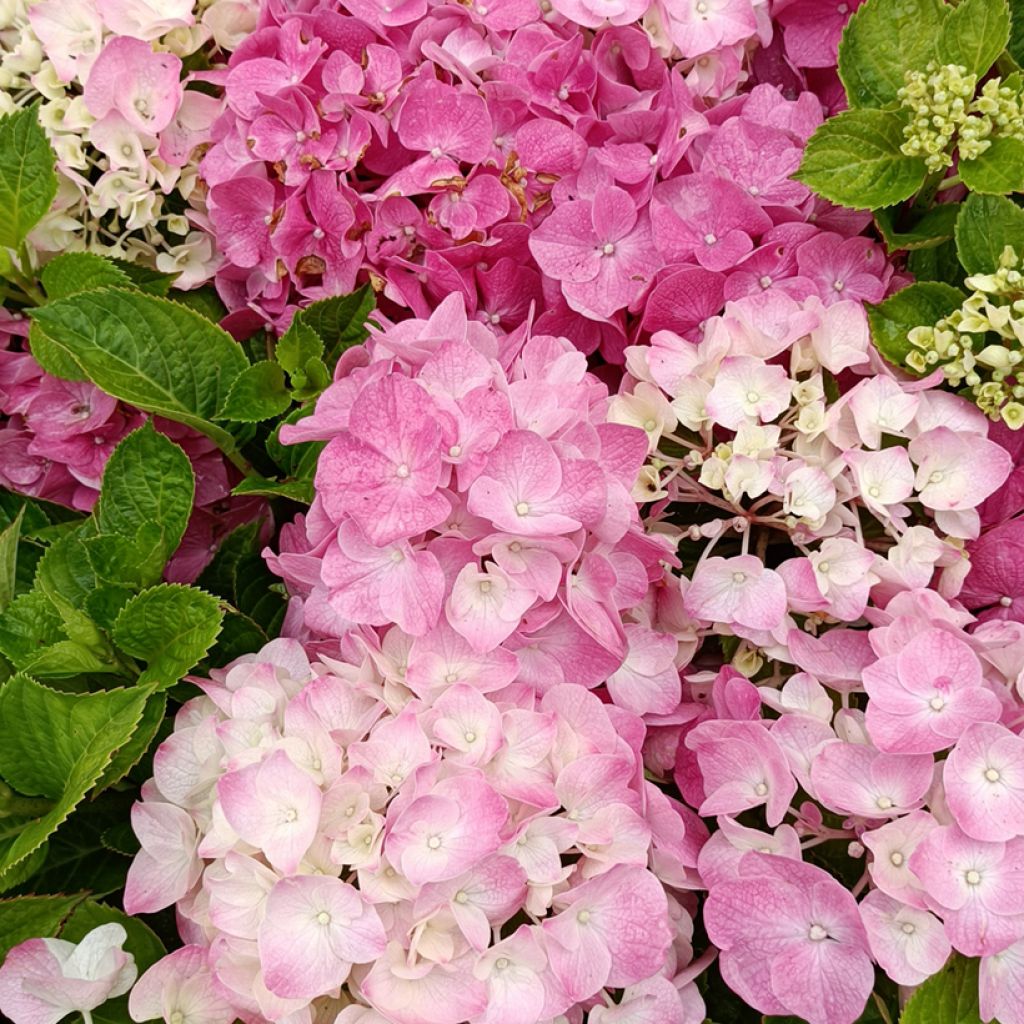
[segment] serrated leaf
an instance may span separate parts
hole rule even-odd
[[[220,630],[223,614],[217,599],[201,590],[177,584],[162,584],[145,591],[131,600],[120,613],[114,625],[113,638],[118,647],[130,656],[147,661],[147,678],[157,681],[162,689],[173,685],[204,656],[213,644]]]
[[[235,448],[231,434],[210,422],[223,403],[233,381],[249,365],[240,348],[225,332],[196,313],[176,303],[136,291],[101,289],[58,300],[32,311],[33,318],[45,332],[51,344],[73,359],[100,389],[139,408],[189,425],[210,437],[226,451]]]
[[[58,254],[41,270],[41,280],[48,299],[54,300],[92,289],[111,286],[129,288],[133,285],[130,278],[112,262],[94,253],[86,252],[74,252]]]
[[[322,339],[330,358],[334,361],[341,352],[364,341],[368,335],[366,322],[375,305],[375,298],[372,290],[367,284],[349,295],[333,297],[315,302],[306,307],[296,315]]]
[[[190,461],[182,449],[147,423],[121,441],[106,464],[95,515],[100,533],[116,534],[136,542],[141,527],[157,525],[163,533],[165,560],[177,548],[185,531],[192,508],[195,483]]]
[[[951,10],[943,23],[937,46],[939,61],[944,64],[962,65],[980,77],[986,73],[1006,47],[1010,39],[1011,19],[1007,0],[961,0],[958,6]]]
[[[978,1000],[978,961],[954,953],[945,967],[922,984],[907,1003],[900,1018],[900,1024],[977,1024],[980,1020]]]
[[[112,629],[117,617],[124,606],[137,593],[135,588],[117,584],[104,584],[91,593],[86,600],[86,610],[89,614],[100,626],[108,631]]]
[[[935,56],[943,22],[950,9],[940,0],[867,0],[851,17],[844,30],[838,52],[839,72],[851,108],[879,108],[896,101],[898,89],[904,85],[904,70],[922,70]]]
[[[128,936],[123,948],[134,956],[139,976],[166,954],[163,944],[154,932],[138,918],[130,916],[118,909],[88,898],[76,906],[59,930],[59,937],[65,941],[78,943],[92,930],[104,924],[113,923],[121,924]],[[109,1009],[106,1003],[102,1010]]]
[[[133,539],[117,534],[101,534],[84,541],[91,565],[98,579],[108,586],[129,588],[129,592],[142,590],[160,581],[169,553],[164,531],[157,522],[140,524]],[[101,591],[95,590],[86,599],[86,611],[90,609],[93,595]]]
[[[6,893],[22,885],[31,878],[33,890],[38,889],[36,876],[45,862],[50,844],[44,841],[34,852],[3,874],[0,878],[0,893]]]
[[[167,698],[165,693],[155,693],[147,701],[138,725],[129,741],[116,751],[110,763],[96,783],[93,793],[97,793],[118,782],[132,770],[146,754],[160,730],[167,709]]]
[[[277,342],[275,350],[275,357],[283,369],[292,377],[298,372],[304,373],[304,367],[309,359],[321,359],[324,353],[324,341],[313,327],[308,324],[300,312],[294,317],[288,329]]]
[[[128,277],[134,287],[145,293],[157,296],[166,296],[174,283],[180,275],[176,273],[164,273],[141,264],[111,257],[111,262]]]
[[[32,229],[47,212],[56,194],[57,184],[55,157],[38,118],[38,104],[0,117],[0,247],[17,249]]]
[[[283,498],[303,504],[311,504],[314,496],[314,489],[312,480],[294,480],[278,481],[255,477],[247,477],[232,490],[232,494],[236,496],[252,495],[273,498]]]
[[[7,527],[18,517],[22,517],[22,532],[25,537],[34,537],[39,530],[47,528],[52,523],[47,510],[51,508],[55,510],[61,507],[13,493],[9,491],[0,490],[0,526]]]
[[[52,690],[19,673],[0,687],[0,773],[17,788],[24,786],[55,801],[53,807],[40,817],[28,822],[18,833],[0,835],[0,876],[30,855],[56,830],[101,776],[115,752],[130,739],[140,719],[149,692],[143,688],[73,695]]]
[[[33,322],[29,330],[29,348],[33,357],[46,373],[64,380],[77,381],[87,381],[88,376],[66,350],[51,339],[39,323]]]
[[[959,259],[967,274],[990,273],[997,269],[1003,249],[1009,244],[1019,255],[1024,256],[1024,210],[1007,198],[971,194],[962,205],[956,224],[955,236]]]
[[[85,547],[84,538],[88,532],[84,528],[62,537],[51,545],[40,561],[36,575],[36,586],[51,602],[60,616],[68,638],[94,655],[101,664],[113,665],[112,653],[102,633],[84,609],[86,598],[97,586],[97,580]]]
[[[1024,190],[1024,141],[1009,136],[991,139],[992,146],[973,160],[961,160],[958,166],[961,181],[972,192],[990,195],[1003,195]]]
[[[818,128],[807,145],[801,166],[795,177],[832,202],[849,207],[871,209],[893,205],[910,197],[922,186],[926,173],[923,160],[900,153],[906,116],[904,112],[872,110],[847,110],[830,119]]]
[[[55,936],[64,922],[72,912],[85,898],[84,894],[45,896],[29,895],[0,900],[0,959],[4,958],[13,947],[30,938]]]
[[[964,299],[963,293],[950,285],[937,282],[918,282],[894,294],[880,304],[867,306],[867,313],[873,342],[881,354],[892,364],[907,370],[905,360],[912,347],[906,335],[914,327],[933,324],[959,307]]]
[[[0,614],[4,611],[14,599],[17,580],[18,551],[21,534],[21,527],[25,509],[24,504],[13,521],[0,534]]]
[[[17,668],[21,668],[46,649],[60,641],[67,639],[61,618],[56,609],[44,594],[38,591],[33,591],[15,598],[0,619],[0,651]]]
[[[224,402],[217,414],[217,418],[245,422],[258,422],[278,416],[291,407],[292,399],[287,390],[284,371],[279,364],[266,360],[248,367],[236,377]]]
[[[56,643],[40,651],[34,656],[24,661],[20,666],[24,671],[41,678],[67,678],[84,674],[107,674],[116,672],[118,667],[86,646],[76,641],[64,640]]]
[[[934,247],[953,237],[954,228],[961,205],[957,203],[944,203],[933,208],[912,225],[902,225],[899,218],[904,211],[902,207],[889,207],[874,211],[874,219],[890,253],[898,251],[911,251]]]

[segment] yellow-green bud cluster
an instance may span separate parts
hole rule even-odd
[[[930,62],[925,71],[908,71],[905,75],[905,85],[897,92],[901,105],[910,112],[910,119],[904,130],[904,141],[900,150],[908,156],[923,157],[929,171],[934,173],[952,165],[952,159],[949,150],[954,137],[967,121],[969,110],[977,85],[977,77],[961,65],[938,65]]]
[[[1012,430],[1024,426],[1024,366],[1018,371],[1024,361],[1024,275],[1017,269],[1021,261],[1013,249],[1007,245],[1000,258],[999,266],[993,273],[968,277],[967,286],[974,290],[959,308],[933,325],[914,328],[907,334],[913,348],[906,358],[907,366],[923,374],[940,366],[949,385],[967,391],[982,411],[994,420],[1001,418]]]
[[[961,65],[929,63],[925,71],[909,71],[905,73],[905,85],[897,92],[901,104],[910,114],[909,122],[903,129],[904,141],[900,148],[905,155],[924,158],[928,171],[934,174],[952,165],[952,145],[955,137],[960,157],[965,160],[976,159],[991,146],[993,138],[1003,136],[1024,140],[1024,113],[1020,91],[997,78],[986,81],[976,98],[977,77]]]

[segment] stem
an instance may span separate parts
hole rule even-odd
[[[944,168],[927,177],[913,204],[912,210],[916,213],[923,213],[930,207],[938,191],[946,172]]]
[[[961,180],[959,174],[955,174],[940,182],[937,191],[942,192],[957,186],[961,183]]]

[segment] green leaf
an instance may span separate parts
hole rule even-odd
[[[959,288],[963,282],[963,270],[957,255],[956,246],[953,240],[948,240],[935,247],[910,251],[907,260],[907,267],[917,281],[939,281]]]
[[[1010,39],[1007,46],[1008,52],[1018,66],[1024,67],[1024,3],[1020,0],[1011,0],[1011,9],[1012,19]]]
[[[935,56],[943,22],[949,10],[941,0],[867,0],[851,17],[843,33],[839,48],[839,71],[851,108],[882,107],[897,100],[897,91],[904,85],[904,70],[922,70]]]
[[[247,477],[232,490],[232,494],[237,496],[254,495],[272,498],[283,498],[303,504],[311,504],[314,496],[314,490],[312,479],[277,481],[256,477]]]
[[[847,110],[830,119],[818,128],[808,143],[800,169],[794,176],[819,194],[840,205],[856,208],[875,208],[889,206],[908,198],[920,188],[927,174],[923,160],[900,153],[906,116],[904,112],[871,110]]]
[[[180,447],[161,434],[149,422],[120,442],[104,468],[100,498],[94,513],[100,533],[116,534],[135,542],[139,539],[140,527],[157,525],[162,531],[164,561],[178,547],[187,525],[193,502],[194,476],[189,459]]]
[[[900,1018],[900,1024],[978,1024],[980,1017],[978,1001],[978,960],[954,954],[943,969],[922,984],[907,1003]]]
[[[131,600],[120,613],[114,625],[113,638],[120,649],[131,656],[147,661],[147,676],[159,682],[162,689],[173,685],[207,653],[220,631],[223,613],[216,598],[196,588],[175,584],[162,584],[145,591]]]
[[[24,504],[13,522],[0,532],[0,614],[4,611],[14,599],[17,579],[17,571],[18,549],[25,508]]]
[[[223,405],[217,413],[218,418],[244,422],[257,422],[278,416],[290,407],[292,400],[287,390],[284,371],[279,364],[269,361],[262,361],[246,368],[234,381]]]
[[[236,611],[228,611],[225,616],[222,630],[215,645],[208,655],[207,664],[213,667],[219,667],[229,664],[239,657],[259,649],[268,642],[269,638],[264,630],[249,617]]]
[[[131,279],[112,262],[94,253],[86,252],[60,253],[42,269],[41,280],[49,300],[63,298],[80,292],[109,286],[131,288]]]
[[[970,191],[990,195],[1002,195],[1024,190],[1024,141],[1010,137],[999,137],[991,140],[992,144],[988,149],[973,160],[961,160],[958,167],[962,182]]]
[[[1024,210],[1007,198],[971,194],[962,205],[956,224],[955,236],[958,256],[967,274],[991,273],[998,267],[999,259],[1005,246],[1010,245],[1019,255],[1024,256]]]
[[[32,322],[29,331],[29,348],[34,358],[46,372],[63,380],[84,381],[88,380],[88,376],[63,347],[53,341],[38,322]]]
[[[31,230],[47,212],[56,194],[57,184],[55,157],[38,118],[38,104],[0,117],[0,247],[17,249]]]
[[[374,293],[367,284],[347,296],[336,296],[313,303],[302,310],[296,315],[322,339],[331,358],[335,359],[343,351],[364,341],[368,335],[366,322],[375,305]]]
[[[63,923],[84,898],[83,894],[72,895],[40,896],[30,895],[0,900],[0,959],[6,956],[10,949],[29,938],[55,936]]]
[[[17,668],[22,668],[46,649],[67,638],[60,615],[46,596],[39,591],[33,591],[15,598],[0,619],[0,651]]]
[[[934,247],[953,237],[954,227],[961,205],[956,203],[946,203],[934,207],[912,225],[898,227],[900,215],[904,212],[902,207],[888,207],[874,211],[874,219],[890,253],[902,250],[911,251]]]
[[[129,589],[129,593],[147,588],[160,581],[169,553],[165,533],[157,522],[140,524],[133,539],[117,534],[101,534],[84,541],[89,560],[97,579],[110,586]],[[100,592],[99,588],[86,597],[86,609],[89,610],[92,596]]]
[[[185,306],[143,293],[113,289],[104,289],[63,298],[32,311],[33,320],[42,327],[52,344],[77,363],[93,383],[111,395],[137,407],[192,426],[229,451],[234,449],[234,440],[228,432],[210,422],[227,395],[233,380],[249,365],[238,345],[222,330]]]
[[[912,347],[907,337],[908,332],[915,327],[933,324],[960,306],[964,298],[963,293],[950,285],[934,282],[918,282],[894,294],[878,305],[867,305],[867,311],[873,342],[882,355],[891,363],[906,370],[905,359]]]
[[[228,311],[211,285],[203,288],[176,293],[172,296],[172,300],[189,308],[214,323],[218,323],[227,315]]]
[[[137,727],[129,741],[116,751],[110,763],[96,783],[93,791],[97,793],[118,782],[132,770],[146,754],[160,730],[167,708],[167,698],[165,693],[154,693],[147,701]]]
[[[302,372],[309,359],[321,359],[324,353],[324,341],[314,328],[307,323],[301,312],[294,317],[287,331],[277,342],[275,350],[275,357],[283,369],[291,376]]]
[[[51,602],[62,619],[64,630],[70,640],[83,647],[100,659],[101,663],[113,665],[112,653],[102,633],[84,609],[87,596],[97,587],[97,581],[83,540],[87,531],[83,528],[61,538],[49,547],[39,564],[36,575],[36,586]]]
[[[20,831],[0,834],[0,876],[30,855],[56,830],[99,779],[116,751],[129,741],[140,719],[148,694],[147,688],[122,689],[75,695],[53,691],[21,673],[8,680],[0,690],[0,772],[16,787],[25,786],[56,801],[44,815],[27,822]]]
[[[1007,46],[1010,38],[1011,18],[1007,0],[961,0],[958,6],[952,9],[943,23],[937,46],[939,61],[944,64],[961,65],[980,77],[985,74]]]
[[[112,630],[115,621],[123,607],[135,595],[137,588],[118,584],[106,584],[99,587],[89,595],[86,601],[86,609],[89,614],[100,626],[108,631]]]
[[[135,957],[139,976],[166,954],[165,947],[155,933],[139,918],[129,916],[119,909],[88,899],[76,906],[60,930],[59,937],[65,941],[78,943],[92,930],[102,925],[112,923],[121,924],[128,936],[123,948]],[[102,1009],[107,1010],[106,1004]]]
[[[166,296],[179,276],[179,273],[164,273],[144,265],[116,258],[109,260],[127,276],[134,287],[145,293],[157,296]]]

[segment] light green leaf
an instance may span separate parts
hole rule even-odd
[[[896,101],[898,90],[904,85],[904,70],[922,70],[935,57],[942,24],[950,9],[940,0],[867,0],[851,17],[843,33],[839,48],[839,71],[851,108],[880,108]]]
[[[58,299],[84,291],[109,286],[131,288],[131,279],[112,262],[94,253],[86,252],[74,252],[59,254],[42,269],[41,278],[44,289],[49,300]]]
[[[103,674],[115,673],[119,668],[108,659],[97,654],[90,648],[76,641],[66,640],[56,643],[40,651],[34,656],[24,661],[19,667],[30,674],[43,678],[68,678],[79,675],[92,673]]]
[[[362,342],[368,335],[365,323],[376,305],[373,290],[367,285],[348,295],[332,297],[313,303],[296,314],[304,324],[313,329],[322,340],[331,359],[335,359],[344,350]]]
[[[881,354],[891,363],[906,370],[905,360],[912,347],[906,335],[914,327],[933,324],[960,306],[965,296],[957,288],[937,282],[918,282],[896,293],[878,305],[867,305],[867,312],[873,342]]]
[[[0,532],[0,614],[8,607],[14,598],[17,578],[17,570],[18,548],[21,535],[21,527],[25,509],[24,504],[13,522]]]
[[[900,1024],[978,1024],[980,1020],[978,1000],[978,960],[953,954],[952,958],[938,974],[932,976],[919,987],[906,1005],[900,1018]]]
[[[913,224],[903,226],[899,218],[903,212],[903,207],[888,207],[874,211],[875,222],[886,243],[889,252],[918,250],[934,247],[953,237],[954,227],[960,208],[959,203],[944,203],[934,207]]]
[[[937,46],[939,61],[944,64],[962,65],[980,77],[986,73],[1009,43],[1011,24],[1010,11],[1007,0],[961,0],[958,6],[952,9],[943,24]]]
[[[830,119],[819,127],[808,143],[800,169],[794,176],[822,196],[838,204],[854,208],[871,209],[893,205],[913,195],[922,186],[926,173],[924,161],[900,153],[906,116],[903,112],[872,110],[848,110]]]
[[[103,691],[97,693],[73,695],[53,691],[20,673],[7,681],[0,690],[0,772],[16,787],[22,784],[56,801],[45,814],[26,823],[20,831],[7,830],[0,835],[0,876],[29,856],[60,826],[104,772],[114,753],[129,740],[140,720],[149,691],[143,687]]]
[[[146,703],[140,720],[130,740],[117,750],[108,766],[95,784],[94,793],[97,793],[117,783],[135,767],[147,752],[160,730],[167,709],[167,698],[165,693],[154,693]]]
[[[983,153],[973,160],[961,160],[958,167],[962,182],[970,191],[990,195],[1003,195],[1024,190],[1024,141],[1010,137],[992,138],[992,145]]]
[[[234,381],[223,405],[217,413],[218,418],[242,422],[258,422],[280,415],[290,407],[292,400],[287,390],[284,371],[279,364],[269,361],[262,361],[246,368]]]
[[[131,656],[147,661],[147,678],[159,683],[161,688],[172,686],[203,657],[213,644],[220,630],[223,612],[217,599],[197,588],[174,584],[162,584],[145,591],[130,601],[120,613],[114,625],[113,639],[120,649]]]
[[[38,118],[38,105],[0,117],[0,247],[17,249],[31,230],[48,211],[56,193],[55,157]]]
[[[1007,198],[971,194],[962,205],[956,224],[955,236],[959,260],[968,274],[991,273],[996,269],[1003,249],[1008,245],[1024,258],[1024,210]]]
[[[101,533],[116,534],[136,542],[141,527],[156,525],[163,531],[163,553],[166,560],[178,546],[186,528],[192,507],[194,491],[194,476],[189,459],[180,447],[155,430],[151,421],[121,441],[106,464],[102,480],[101,493],[95,513],[98,528]]]
[[[235,446],[230,434],[210,422],[227,395],[233,380],[249,365],[241,349],[225,332],[198,314],[174,302],[135,291],[104,289],[63,298],[32,311],[33,320],[44,330],[51,344],[77,363],[91,381],[107,393],[140,408],[192,426],[229,451]]]
[[[308,324],[301,312],[294,317],[288,329],[276,344],[275,357],[283,369],[291,376],[302,371],[308,359],[321,359],[324,353],[324,341],[313,327]]]
[[[84,898],[84,894],[41,896],[29,895],[0,900],[0,959],[4,958],[13,947],[30,938],[55,936],[63,923]]]
[[[51,545],[39,563],[36,575],[36,588],[46,596],[57,610],[69,640],[91,652],[102,664],[115,665],[110,648],[98,627],[83,609],[88,595],[97,587],[97,580],[88,556],[84,541],[88,531],[83,527],[74,533],[65,535]]]
[[[17,668],[22,668],[44,650],[67,638],[61,618],[54,606],[42,592],[35,590],[15,598],[0,619],[0,652]]]

